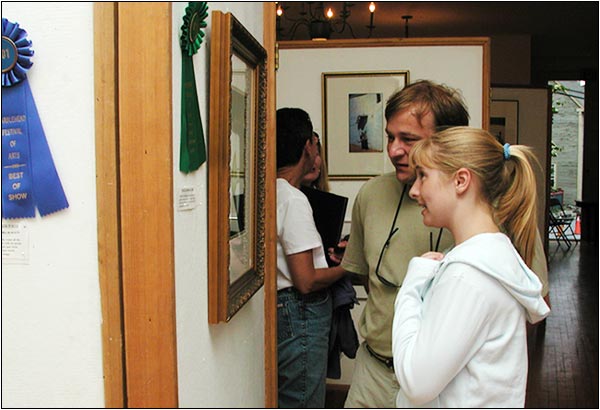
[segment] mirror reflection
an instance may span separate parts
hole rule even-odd
[[[232,54],[231,102],[230,167],[230,199],[229,203],[230,245],[230,284],[253,267],[254,241],[254,230],[252,210],[251,185],[254,180],[254,164],[252,164],[253,134],[252,112],[253,94],[253,74],[254,70],[235,54]]]

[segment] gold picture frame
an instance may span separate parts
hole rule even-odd
[[[322,72],[323,144],[329,178],[333,180],[353,180],[367,179],[393,170],[386,152],[385,120],[384,113],[386,101],[395,92],[401,89],[409,83],[409,70],[399,71],[339,72]]]
[[[212,11],[212,20],[210,90],[210,122],[208,144],[208,306],[209,323],[227,322],[233,317],[264,283],[266,246],[265,241],[266,101],[267,90],[266,51],[232,14]]]

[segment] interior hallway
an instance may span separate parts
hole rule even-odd
[[[526,406],[530,408],[598,408],[598,245],[581,242],[566,252],[564,245],[559,246],[557,242],[551,241],[548,250],[549,268],[550,292],[552,314],[547,318],[545,326],[538,327],[530,334],[529,341],[530,362]]]
[[[552,312],[544,324],[536,326],[530,333],[528,338],[530,361],[526,404],[526,408],[598,408],[598,248],[597,244],[580,243],[566,251],[555,242],[551,240],[548,251],[550,290]],[[328,391],[326,408],[343,408],[346,392],[337,389]]]

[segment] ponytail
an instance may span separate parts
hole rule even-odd
[[[528,266],[532,265],[537,225],[536,186],[535,175],[531,164],[537,162],[531,148],[522,145],[510,146],[506,144],[503,150],[509,152],[508,158],[506,154],[502,172],[503,192],[499,192],[494,214],[495,218],[499,225],[503,226],[506,232]]]

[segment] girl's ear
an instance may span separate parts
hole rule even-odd
[[[461,194],[465,192],[471,184],[473,176],[471,170],[465,168],[461,168],[456,171],[454,178],[455,187],[457,194]]]
[[[305,144],[304,149],[304,153],[310,155],[310,151],[312,143],[310,139],[308,139]]]
[[[309,146],[310,142],[308,141],[307,141],[304,146],[302,150],[301,160],[302,159],[306,157],[309,156]]]

